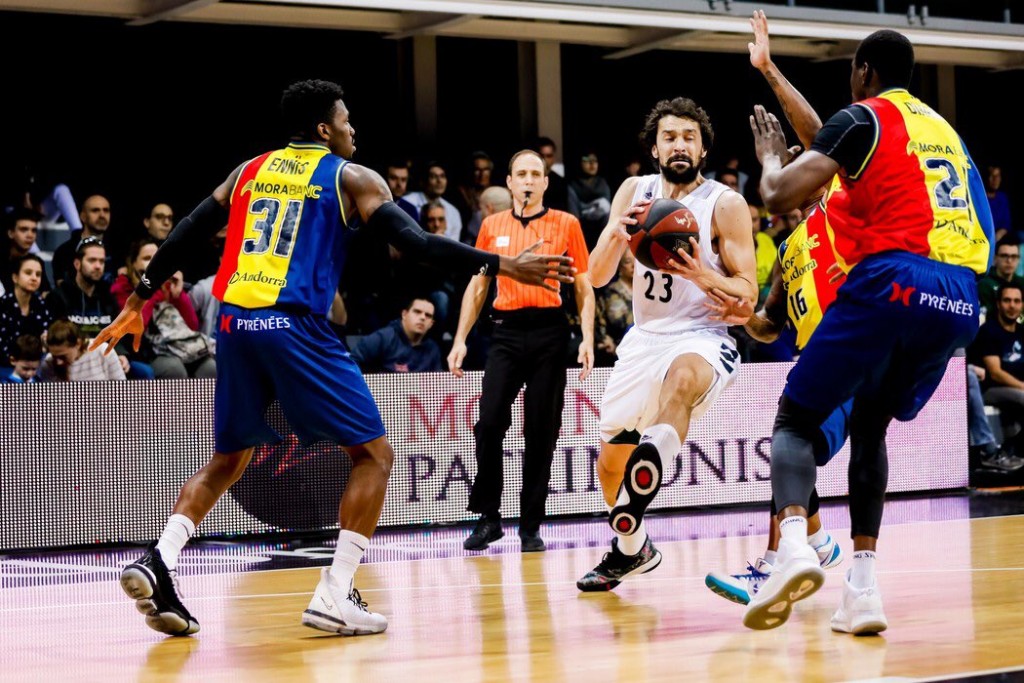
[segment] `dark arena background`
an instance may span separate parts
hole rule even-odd
[[[475,436],[486,353],[495,328],[486,309],[470,339],[464,378],[444,372],[468,278],[411,267],[366,230],[356,236],[329,320],[350,350],[397,318],[424,281],[446,280],[429,336],[440,356],[431,372],[387,372],[362,364],[395,454],[379,524],[354,580],[363,600],[390,622],[385,633],[347,639],[304,627],[300,620],[339,544],[338,506],[353,470],[349,454],[332,442],[301,443],[275,402],[265,416],[282,441],[257,447],[248,468],[203,521],[177,561],[178,595],[203,628],[182,639],[151,631],[118,579],[164,531],[181,486],[213,457],[215,379],[0,383],[0,681],[282,681],[977,681],[1023,681],[1024,454],[1014,405],[991,400],[976,349],[953,357],[935,394],[915,421],[892,423],[887,436],[887,495],[875,570],[889,628],[858,638],[830,628],[854,562],[848,492],[849,443],[816,475],[823,527],[840,546],[844,561],[826,569],[823,589],[795,607],[786,627],[760,632],[743,627],[744,609],[707,589],[708,573],[750,576],[766,552],[770,529],[772,430],[794,353],[792,346],[762,346],[734,327],[744,357],[737,378],[690,430],[679,452],[663,463],[663,481],[644,526],[663,557],[656,571],[634,576],[613,591],[581,592],[575,582],[602,560],[613,537],[599,479],[600,406],[616,355],[606,348],[589,378],[580,382],[575,346],[566,351],[566,389],[542,526],[545,552],[524,552],[518,533],[525,450],[524,395],[517,395],[503,449],[502,537],[477,553],[462,546],[480,516],[466,509],[477,469]],[[767,80],[749,64],[750,15],[763,8],[769,19],[773,60],[824,121],[850,103],[850,64],[860,40],[881,27],[905,33],[918,59],[909,89],[953,125],[968,148],[1002,223],[985,297],[1003,280],[1024,283],[1018,245],[1024,240],[1024,183],[1016,162],[1024,156],[1013,94],[1024,88],[1024,8],[1009,0],[979,2],[632,0],[0,0],[0,59],[5,66],[0,175],[0,249],[17,264],[14,217],[58,187],[66,187],[78,210],[95,194],[110,200],[108,247],[115,272],[160,203],[181,220],[237,165],[286,141],[278,106],[282,90],[296,80],[322,77],[342,84],[358,147],[353,160],[386,175],[389,167],[409,169],[409,192],[429,190],[429,169],[446,168],[445,199],[474,215],[481,186],[470,191],[474,151],[485,151],[493,166],[489,185],[504,187],[509,156],[546,138],[555,145],[553,173],[578,182],[592,156],[612,193],[632,171],[654,172],[637,136],[657,100],[683,95],[703,106],[717,137],[703,172],[719,174],[735,159],[759,230],[775,240],[787,219],[763,210],[749,116],[757,103],[784,117]],[[54,289],[53,254],[76,222],[49,212],[37,228],[36,252]],[[182,277],[202,325],[201,281],[216,270],[221,241],[189,255]],[[4,270],[0,300],[0,343],[6,335],[23,287]],[[598,333],[612,338],[612,308],[599,306]],[[991,303],[986,320],[1014,327]],[[1001,272],[997,253],[1019,267]],[[4,353],[2,375],[17,373]]]

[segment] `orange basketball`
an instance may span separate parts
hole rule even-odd
[[[630,248],[636,259],[646,267],[657,270],[670,270],[667,259],[681,260],[676,250],[681,249],[692,255],[691,237],[699,240],[699,229],[696,219],[690,210],[680,202],[672,199],[656,199],[633,217],[639,222],[636,226],[630,226],[630,233],[634,235],[630,242]]]

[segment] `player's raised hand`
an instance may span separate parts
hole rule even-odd
[[[769,45],[769,38],[768,23],[764,11],[760,10],[755,10],[751,19],[750,23],[754,36],[754,42],[748,44],[751,65],[759,70],[764,71],[771,63],[771,59]]]
[[[754,113],[749,119],[755,142],[755,152],[759,162],[763,165],[766,158],[770,156],[778,156],[783,166],[799,153],[801,148],[796,146],[787,149],[785,137],[780,123],[776,116],[766,111],[762,105],[755,105]]]
[[[551,291],[558,292],[558,287],[545,282],[550,279],[566,283],[573,283],[576,268],[572,266],[573,258],[566,256],[534,253],[544,242],[540,240],[521,252],[515,258],[502,256],[500,262],[500,273],[525,284],[540,286]]]
[[[754,302],[745,298],[731,296],[714,287],[708,294],[708,300],[704,303],[705,307],[712,311],[711,319],[724,322],[729,325],[745,325],[754,313]]]
[[[108,345],[104,352],[104,356],[110,354],[122,338],[129,334],[133,336],[133,348],[135,352],[139,352],[144,330],[141,311],[145,301],[133,293],[127,301],[124,308],[112,322],[98,334],[89,347],[89,352],[96,349],[105,341]]]

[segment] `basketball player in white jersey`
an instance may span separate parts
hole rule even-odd
[[[653,570],[662,558],[647,535],[642,516],[659,489],[664,468],[679,452],[692,420],[700,418],[736,375],[740,359],[734,341],[704,303],[713,287],[750,300],[757,300],[755,253],[748,206],[742,196],[716,181],[705,179],[700,172],[714,140],[709,116],[691,100],[682,97],[659,102],[648,116],[640,139],[660,168],[659,174],[626,179],[615,195],[610,220],[591,255],[590,270],[594,288],[609,283],[630,238],[627,230],[640,206],[662,197],[680,201],[692,212],[699,226],[699,240],[692,242],[692,257],[681,250],[671,272],[650,270],[637,261],[634,267],[633,296],[634,323],[617,350],[618,358],[606,388],[601,407],[601,448],[597,469],[615,537],[603,560],[576,583],[581,591],[611,590],[627,577]]]

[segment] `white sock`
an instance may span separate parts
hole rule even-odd
[[[780,522],[780,529],[782,540],[789,540],[801,544],[807,544],[807,520],[805,517],[791,516],[784,519]]]
[[[771,550],[767,550],[762,559],[769,564],[773,565],[776,563],[777,555],[777,551]]]
[[[808,536],[807,541],[813,548],[817,548],[825,544],[828,539],[828,533],[822,527],[815,533]]]
[[[682,445],[681,440],[678,433],[674,427],[668,424],[662,423],[648,426],[644,431],[641,438],[641,443],[648,442],[652,443],[656,448],[662,460],[662,464],[674,458],[680,452]]]
[[[875,583],[875,565],[876,555],[874,551],[864,550],[854,552],[852,568],[850,575],[850,583],[857,588],[867,588],[872,587]]]
[[[342,529],[339,533],[338,541],[334,555],[330,573],[340,586],[346,591],[350,589],[355,574],[362,557],[369,544],[369,539],[357,533]]]
[[[634,556],[640,552],[648,537],[642,520],[635,532],[628,536],[617,534],[618,540],[618,550],[622,553],[629,556]]]
[[[196,525],[191,519],[181,514],[172,514],[168,520],[167,524],[156,546],[165,564],[169,570],[175,570],[180,552],[196,530]]]

